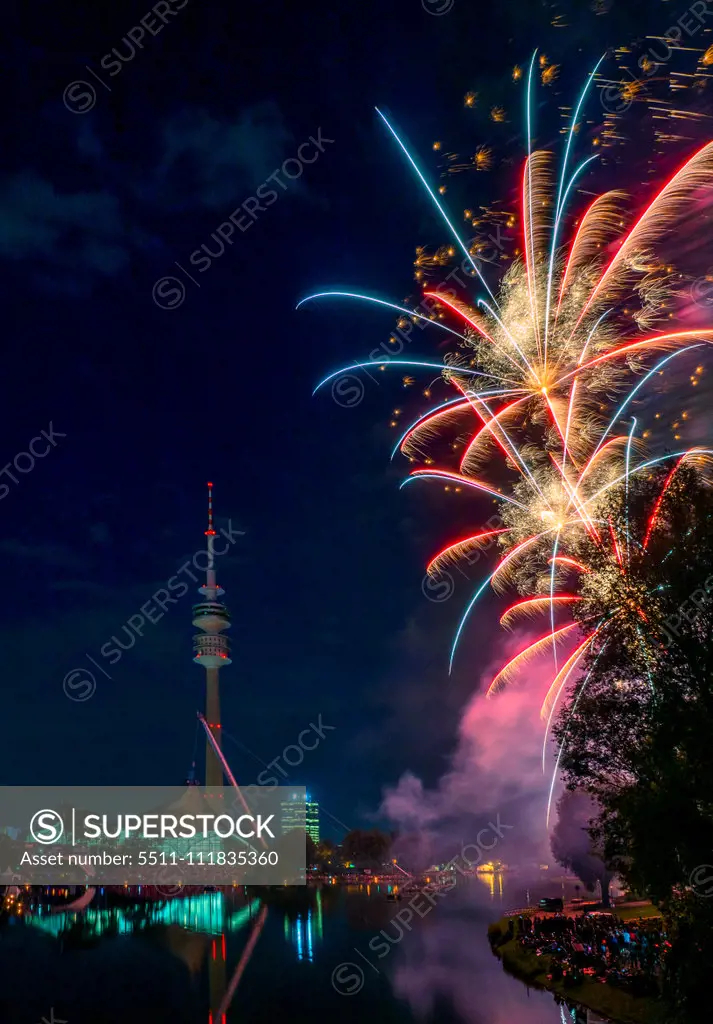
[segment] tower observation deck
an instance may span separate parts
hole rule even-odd
[[[220,600],[225,591],[217,584],[214,562],[214,539],[216,535],[213,525],[212,484],[208,482],[208,529],[204,532],[207,539],[207,558],[206,583],[198,589],[203,601],[193,606],[192,615],[193,626],[202,631],[193,637],[194,662],[205,669],[206,679],[206,702],[205,719],[218,746],[222,747],[219,678],[220,669],[231,664],[229,639],[222,632],[231,626],[230,612]],[[205,786],[223,786],[222,767],[208,739],[206,739],[206,763]]]

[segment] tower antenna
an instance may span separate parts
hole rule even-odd
[[[214,543],[213,539],[216,535],[213,525],[213,505],[212,490],[213,486],[212,482],[207,482],[208,492],[208,528],[205,532],[205,535],[208,539],[207,543],[208,561],[207,571],[210,572],[214,567],[214,551],[213,549]],[[215,585],[215,579],[213,579],[213,585]]]

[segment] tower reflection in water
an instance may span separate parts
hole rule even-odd
[[[220,891],[173,899],[164,903],[148,904],[143,906],[141,915],[137,915],[135,908],[87,908],[81,916],[89,932],[99,936],[107,932],[122,934],[131,934],[147,924],[173,924],[190,930],[216,936],[241,930],[250,920],[256,916],[260,906],[260,900],[254,899],[235,911]],[[59,935],[71,927],[79,919],[76,913],[53,913],[47,908],[39,906],[30,909],[31,924],[53,935]]]
[[[298,961],[304,961],[313,962],[315,940],[321,940],[323,936],[323,913],[321,892],[317,889],[315,897],[315,906],[314,910],[310,907],[303,913],[298,913],[295,919],[291,920],[288,914],[284,914],[284,933],[286,941],[294,947]]]
[[[232,1000],[233,991],[227,993],[226,934],[235,934],[254,921],[261,925],[259,916],[261,901],[255,898],[236,910],[232,901],[219,892],[175,898],[164,903],[137,904],[132,906],[105,908],[87,908],[81,916],[71,912],[53,912],[48,908],[36,905],[31,908],[29,918],[31,925],[57,937],[80,923],[86,936],[98,937],[104,934],[117,935],[128,935],[149,925],[173,925],[212,937],[208,954],[208,1004],[207,1024],[226,1024],[226,1011]],[[241,960],[238,969],[241,974],[245,965]]]

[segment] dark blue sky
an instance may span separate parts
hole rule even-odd
[[[139,1],[118,5],[11,4],[6,25],[13,96],[5,133],[0,235],[6,327],[1,465],[12,462],[50,424],[65,436],[31,470],[1,477],[10,488],[0,501],[3,656],[0,783],[179,783],[191,764],[197,708],[203,705],[202,672],[192,664],[190,610],[195,586],[112,667],[98,652],[200,546],[205,518],[205,480],[213,479],[218,520],[246,531],[218,566],[233,618],[233,666],[223,674],[224,727],[263,762],[271,761],[319,716],[335,729],[289,778],[308,785],[329,811],[348,825],[363,824],[384,786],[408,768],[432,781],[444,769],[461,709],[488,654],[490,624],[472,633],[457,676],[446,676],[447,647],[467,590],[440,604],[426,601],[420,589],[425,561],[457,519],[440,494],[397,490],[405,466],[390,463],[389,412],[403,400],[398,375],[365,381],[365,399],[354,408],[339,407],[328,390],[313,399],[312,387],[326,372],[353,358],[366,358],[394,326],[392,316],[348,305],[293,309],[301,296],[322,286],[351,286],[400,301],[411,291],[413,246],[444,237],[373,111],[375,102],[391,111],[428,167],[432,144],[462,113],[462,95],[473,88],[488,98],[535,44],[568,63],[575,84],[609,43],[668,26],[674,4],[499,3],[447,2],[256,4],[173,3],[164,24]],[[203,273],[189,259],[245,199],[318,131],[332,142]],[[108,670],[89,701],[70,701],[62,690],[65,673],[89,664],[87,653]],[[153,283],[167,274],[186,282],[185,301],[169,311],[152,302]],[[258,759],[228,743],[226,749],[238,779],[251,783],[261,769]],[[521,119],[515,109],[497,144],[516,141]],[[505,168],[489,185],[507,191],[515,171]],[[419,354],[435,357],[439,348],[424,333]],[[559,12],[570,28],[551,27]]]

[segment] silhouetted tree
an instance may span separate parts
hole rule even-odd
[[[686,464],[678,470],[653,516],[666,473],[655,473],[631,485],[627,509],[622,496],[597,518],[612,519],[614,533],[628,540],[628,551],[618,565],[605,544],[586,542],[582,557],[591,571],[583,576],[575,614],[584,629],[602,623],[601,640],[584,663],[585,675],[572,684],[554,733],[563,747],[561,766],[569,789],[584,789],[595,797],[600,809],[591,831],[607,863],[624,876],[630,887],[651,897],[665,910],[673,943],[666,987],[684,1019],[708,998],[708,964],[713,957],[713,911],[707,898],[713,890],[709,867],[713,843],[713,492]]]
[[[343,859],[354,863],[359,867],[378,867],[383,861],[391,845],[391,837],[378,829],[368,830],[369,831],[356,829],[349,832],[345,837],[342,844]]]
[[[317,846],[316,855],[317,862],[322,868],[327,868],[333,866],[335,859],[336,847],[334,841],[324,837]]]

